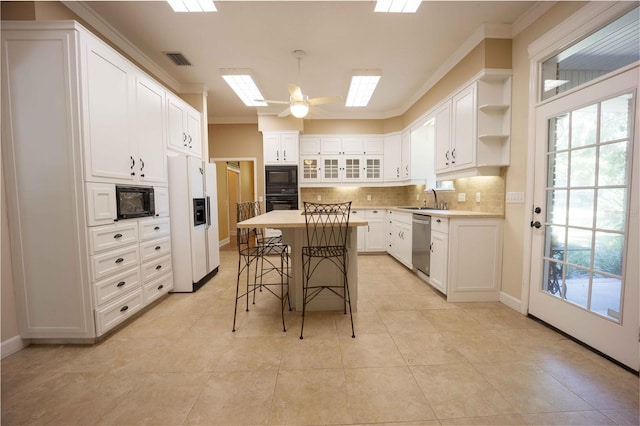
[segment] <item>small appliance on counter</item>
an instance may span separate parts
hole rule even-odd
[[[172,265],[174,276],[174,292],[194,292],[217,273],[220,265],[217,206],[216,167],[213,163],[204,162],[198,158],[186,155],[168,156],[170,221],[172,248]]]
[[[265,186],[266,190],[265,199],[265,211],[268,212],[274,210],[298,210],[298,170],[297,166],[265,166]]]

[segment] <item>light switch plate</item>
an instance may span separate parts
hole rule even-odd
[[[466,201],[466,194],[464,193],[458,193],[458,202],[462,202]]]
[[[371,195],[367,195],[367,201],[371,201],[372,197],[371,199]]]
[[[481,200],[481,194],[480,192],[476,192],[475,199],[476,202],[480,202]]]
[[[524,192],[507,192],[506,195],[506,203],[515,204],[513,203],[522,204],[525,202],[525,196]]]
[[[321,195],[317,195],[317,201],[321,201]]]

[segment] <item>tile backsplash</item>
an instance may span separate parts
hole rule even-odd
[[[411,185],[407,186],[381,187],[338,187],[316,188],[301,188],[300,192],[302,201],[327,203],[336,202],[352,201],[354,207],[413,206],[421,206],[426,199],[428,207],[434,206],[434,198],[431,191],[425,191],[425,185]],[[478,211],[504,214],[505,200],[505,186],[504,177],[498,176],[456,179],[454,183],[455,191],[438,191],[438,202],[447,204],[449,209],[456,210]],[[465,201],[457,201],[460,193],[465,193]],[[476,202],[476,193],[480,193],[480,202]]]

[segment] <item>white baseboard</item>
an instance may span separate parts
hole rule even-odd
[[[500,292],[500,302],[513,309],[520,313],[524,313],[522,311],[521,300],[515,298],[503,292]]]
[[[6,340],[1,343],[1,358],[3,359],[15,353],[28,346],[30,343],[28,339],[23,339],[18,335]]]
[[[228,245],[230,242],[230,238],[225,238],[227,239],[224,239],[220,241],[219,242],[219,247],[222,247]]]

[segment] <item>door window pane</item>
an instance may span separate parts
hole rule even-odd
[[[548,148],[549,152],[564,150],[568,148],[569,126],[569,114],[565,114],[551,118],[549,121],[549,144]]]
[[[571,147],[575,148],[588,145],[592,145],[596,143],[597,117],[597,104],[596,104],[571,112]]]
[[[581,190],[570,190],[569,215],[569,225],[581,227],[593,227],[594,189],[583,189]]]
[[[629,138],[630,128],[629,123],[630,119],[629,112],[631,111],[630,104],[632,98],[632,94],[626,94],[602,102],[601,106],[600,143],[604,142]]]
[[[601,232],[596,232],[595,243],[594,270],[620,276],[622,275],[622,255],[624,248],[624,236],[621,234],[617,234]]]
[[[547,206],[552,206],[551,208],[547,208],[547,222],[559,225],[566,225],[567,203],[567,190],[548,190]]]
[[[626,198],[627,192],[625,188],[615,188],[611,189],[598,189],[598,206],[596,220],[596,227],[601,230],[610,230],[623,232],[625,228],[625,213],[627,202]]]
[[[623,185],[627,184],[627,162],[628,143],[626,140],[621,142],[608,144],[600,146],[599,153],[598,185],[602,186]]]
[[[548,154],[548,186],[553,187],[567,187],[568,181],[568,151],[555,154]]]
[[[594,186],[596,174],[596,147],[573,150],[571,152],[571,164],[570,183],[571,187],[579,187]]]

